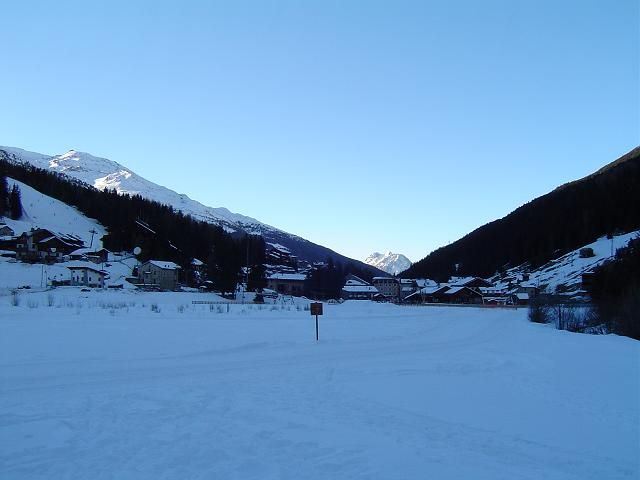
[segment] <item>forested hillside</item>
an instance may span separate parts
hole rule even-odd
[[[405,277],[427,277],[437,279],[445,279],[454,274],[489,276],[504,268],[530,262],[534,267],[609,233],[631,231],[640,227],[640,146],[587,177],[565,185],[520,207],[505,217],[480,227],[454,243],[436,250],[401,274]]]
[[[20,181],[47,195],[73,206],[87,216],[97,220],[109,230],[103,241],[105,248],[116,251],[125,250],[130,251],[136,246],[141,248],[140,260],[156,258],[174,261],[188,270],[192,259],[199,258],[206,262],[221,290],[234,289],[240,269],[248,260],[251,265],[264,262],[265,243],[261,237],[244,237],[235,240],[219,226],[195,220],[168,206],[135,196],[119,194],[113,190],[99,190],[79,182],[74,182],[65,177],[28,165],[11,163],[0,159],[0,177],[7,176]],[[246,239],[250,240],[247,248]]]

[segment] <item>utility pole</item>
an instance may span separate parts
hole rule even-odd
[[[98,233],[95,229],[96,228],[91,228],[93,229],[88,232],[92,234],[91,238],[90,247],[88,248],[92,248],[92,246],[94,235]]]

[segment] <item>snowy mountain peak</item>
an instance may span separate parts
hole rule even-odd
[[[54,171],[80,181],[101,190],[108,189],[114,189],[118,192],[132,195],[140,195],[145,198],[169,205],[200,220],[220,225],[230,232],[242,230],[252,233],[262,233],[266,230],[278,230],[250,217],[234,213],[223,207],[215,208],[206,206],[190,198],[186,195],[178,193],[149,181],[118,163],[108,159],[94,156],[88,153],[70,150],[63,154],[51,156],[30,152],[17,148],[0,146],[0,151],[4,151],[11,156],[13,161],[28,163],[42,169]]]
[[[401,254],[398,254],[388,251],[384,254],[377,252],[375,252],[365,259],[364,262],[369,265],[373,266],[390,274],[395,275],[409,268],[412,263],[407,257]]]

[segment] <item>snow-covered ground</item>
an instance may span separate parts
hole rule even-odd
[[[117,162],[108,159],[97,157],[87,153],[71,150],[63,154],[51,156],[16,148],[0,146],[0,149],[13,156],[14,160],[25,162],[40,168],[60,173],[100,189],[114,189],[120,193],[127,193],[133,195],[138,195],[173,207],[199,220],[221,225],[227,230],[233,232],[238,225],[249,232],[254,232],[258,234],[264,229],[275,229],[249,217],[231,212],[223,207],[216,208],[208,207],[190,198],[184,194],[179,194],[167,188],[146,180]]]
[[[8,178],[9,189],[14,185],[18,186],[21,192],[21,198],[24,214],[21,220],[12,220],[7,217],[0,217],[1,221],[13,229],[17,236],[33,228],[44,228],[59,233],[75,235],[83,240],[88,248],[93,240],[92,247],[96,249],[103,248],[101,239],[106,233],[106,229],[98,222],[85,216],[75,208],[41,193],[27,185],[14,179]]]
[[[574,334],[526,322],[526,310],[394,306],[365,302],[325,305],[320,322],[320,343],[315,342],[314,322],[301,299],[277,305],[192,305],[192,300],[221,300],[208,294],[79,291],[69,287],[46,292],[22,291],[17,298],[5,291],[0,301],[0,479],[355,479],[596,479],[639,478],[640,343],[624,337]]]
[[[640,237],[640,230],[614,236],[611,240],[604,236],[591,243],[581,247],[547,263],[538,269],[531,270],[527,264],[510,269],[506,273],[506,277],[501,280],[499,275],[491,279],[500,286],[518,278],[524,273],[530,274],[529,284],[544,287],[548,293],[554,293],[558,287],[562,287],[567,291],[576,291],[581,287],[582,273],[592,270],[611,258],[619,248],[626,247],[631,239]],[[584,258],[580,257],[580,251],[583,247],[593,249],[594,256]]]

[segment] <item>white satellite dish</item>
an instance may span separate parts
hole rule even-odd
[[[142,251],[140,247],[136,246],[133,250],[134,255],[139,255],[141,252]]]

